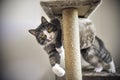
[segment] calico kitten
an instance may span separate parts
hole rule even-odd
[[[65,73],[64,69],[60,66],[60,61],[61,55],[60,57],[61,51],[61,49],[60,49],[62,46],[61,35],[62,37],[61,33],[62,34],[61,30],[61,26],[59,21],[57,20],[59,19],[54,19],[50,21],[52,22],[48,22],[44,17],[41,17],[41,21],[42,23],[35,29],[33,29],[29,30],[30,33],[36,37],[36,39],[38,42],[39,43],[42,45],[44,45],[44,49],[47,53],[49,56],[50,63],[52,67],[53,72],[58,76],[60,77],[64,75]]]

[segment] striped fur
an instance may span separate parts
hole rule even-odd
[[[84,49],[81,50],[81,53],[84,59],[93,66],[94,66],[95,69],[93,70],[96,72],[101,72],[104,68],[105,70],[105,64],[108,64],[106,65],[110,67],[107,67],[107,70],[110,72],[115,73],[116,72],[114,63],[113,62],[112,56],[111,56],[109,51],[105,48],[103,41],[98,38],[99,37],[95,37],[95,39],[94,43],[91,47]],[[112,61],[112,65],[111,63]]]

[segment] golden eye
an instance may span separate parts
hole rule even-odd
[[[42,34],[41,37],[43,39],[47,38],[46,37],[46,35]]]
[[[50,27],[47,31],[49,32],[47,33],[51,33],[52,31],[52,29]]]

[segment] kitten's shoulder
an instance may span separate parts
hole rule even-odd
[[[60,24],[60,20],[57,18],[53,18],[53,20],[52,18],[50,22],[54,24]]]
[[[95,33],[96,30],[94,26],[94,23],[92,22],[93,21],[88,18],[79,18],[79,28],[80,26],[83,30],[85,28],[86,29],[90,29],[94,31]]]
[[[92,21],[88,18],[79,18],[79,22],[84,23],[84,24],[87,23],[92,23]]]

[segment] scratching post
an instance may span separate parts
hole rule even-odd
[[[82,80],[81,62],[80,49],[80,43],[78,23],[78,17],[80,17],[84,18],[88,17],[91,13],[97,6],[100,2],[102,0],[41,0],[40,4],[41,4],[42,7],[46,13],[50,18],[58,17],[62,19],[63,27],[64,46],[65,50],[65,63],[66,69],[65,67],[66,75],[66,80]],[[55,79],[60,80],[65,80],[62,78],[58,78],[58,77]]]
[[[79,35],[78,20],[78,10],[74,8],[66,8],[68,9],[64,9],[62,15],[63,13],[63,34],[64,40],[65,56],[65,63],[66,69],[65,67],[66,71],[66,80],[82,80],[81,66],[80,51],[80,47],[79,43],[80,45]]]

